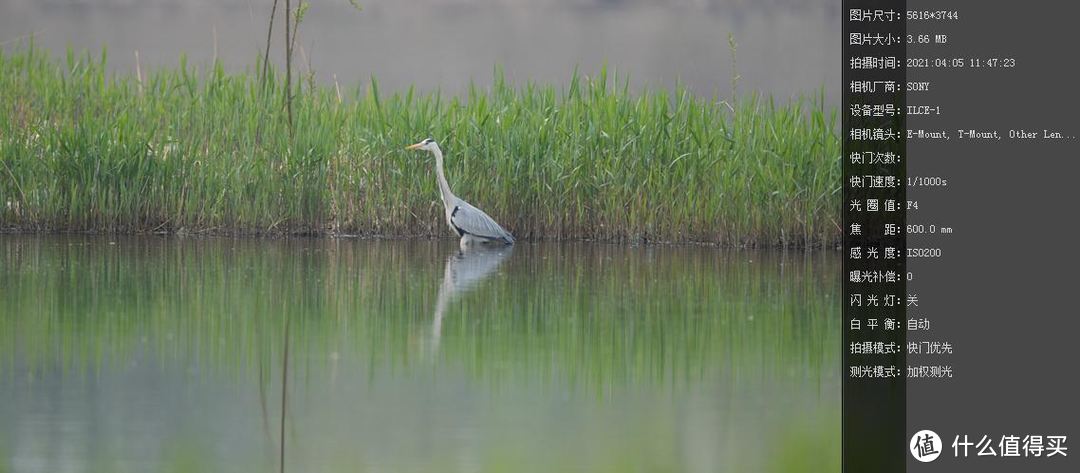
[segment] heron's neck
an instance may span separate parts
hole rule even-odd
[[[436,145],[433,149],[433,153],[436,159],[436,173],[441,194],[445,205],[450,205],[454,196],[452,193],[444,172],[444,162],[443,155],[440,148]]]

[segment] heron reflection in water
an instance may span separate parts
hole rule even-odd
[[[438,292],[431,331],[430,354],[434,356],[438,351],[441,335],[443,319],[450,303],[456,298],[474,288],[480,283],[495,273],[498,268],[512,253],[512,246],[500,247],[474,247],[467,250],[457,251],[448,258],[445,265],[443,281]]]

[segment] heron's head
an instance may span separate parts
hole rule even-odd
[[[431,138],[428,138],[420,142],[406,147],[407,150],[419,150],[432,151],[437,145],[435,141]]]

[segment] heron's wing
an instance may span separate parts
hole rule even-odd
[[[451,214],[450,220],[451,224],[461,231],[477,236],[492,239],[501,239],[508,242],[514,242],[513,236],[503,228],[488,215],[475,207],[459,199],[457,204]]]

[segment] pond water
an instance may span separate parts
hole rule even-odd
[[[839,255],[833,252],[751,252],[687,246],[639,247],[584,243],[525,243],[498,251],[461,253],[454,241],[375,241],[348,239],[252,239],[157,237],[7,236],[0,242],[0,472],[277,472],[284,434],[286,471],[415,472],[593,472],[840,471]]]
[[[327,85],[337,80],[343,89],[377,76],[382,91],[401,91],[410,87],[459,94],[472,82],[483,86],[491,81],[495,64],[502,65],[510,80],[565,84],[576,66],[584,73],[594,73],[604,64],[631,77],[634,84],[671,88],[679,79],[698,95],[730,97],[732,77],[739,75],[738,92],[760,91],[780,99],[825,89],[832,103],[838,102],[840,38],[840,2],[825,0],[414,0],[358,0],[364,11],[356,12],[347,0],[315,0],[300,27],[298,61],[301,72],[314,71],[317,80]],[[36,45],[62,55],[66,47],[98,53],[106,45],[115,70],[134,74],[136,50],[143,70],[163,65],[175,66],[183,52],[192,64],[204,65],[219,57],[231,70],[251,69],[265,44],[272,0],[6,0],[0,3],[0,47],[13,47],[33,35]],[[729,33],[738,44],[734,66],[728,42]],[[273,48],[282,49],[285,39],[276,37]],[[278,17],[278,35],[283,21]]]

